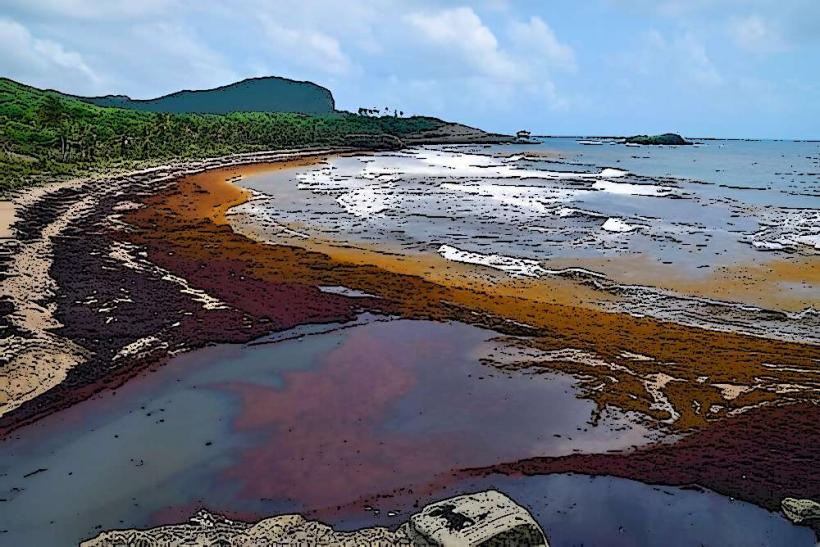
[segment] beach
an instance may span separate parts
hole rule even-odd
[[[200,425],[228,419],[233,429],[272,437],[245,453],[242,440],[225,458],[243,457],[246,469],[232,473],[211,458],[205,468],[247,489],[239,515],[258,518],[277,510],[304,510],[351,527],[381,519],[361,516],[364,501],[394,497],[396,505],[426,502],[469,481],[573,473],[679,487],[695,485],[776,513],[783,497],[820,499],[820,485],[809,467],[818,457],[817,405],[820,400],[820,351],[815,334],[819,256],[809,253],[746,258],[747,250],[698,274],[646,257],[556,256],[540,261],[487,246],[462,247],[431,237],[435,244],[421,246],[410,228],[398,236],[388,211],[399,208],[431,215],[429,204],[408,207],[384,190],[408,169],[375,175],[380,186],[317,192],[311,185],[340,184],[330,167],[394,161],[395,152],[336,149],[264,154],[169,166],[102,181],[81,181],[39,189],[17,202],[13,262],[5,254],[6,273],[0,284],[4,313],[4,364],[11,373],[0,391],[0,433],[15,450],[54,430],[77,428],[77,439],[106,426],[90,423],[101,408],[123,416],[145,404],[140,393],[157,393],[207,366],[217,371],[266,346],[289,354],[259,358],[257,376],[219,379],[225,401],[241,399],[240,410],[213,411]],[[163,499],[128,525],[168,523],[187,517],[196,503],[229,504],[217,486],[195,499]],[[433,160],[470,157],[453,168],[468,178],[507,168],[491,153],[476,161],[474,147],[432,152],[423,147],[406,153]],[[471,199],[500,195],[515,207],[539,202],[531,189],[477,189],[474,180],[435,182]],[[269,372],[303,358],[309,340],[328,340],[324,368],[268,379]],[[466,409],[487,427],[469,424],[436,430],[436,420],[414,422],[410,417],[425,407],[445,413]],[[348,481],[332,483],[348,452],[347,442],[365,452]],[[182,453],[194,457],[222,430],[207,431]],[[589,184],[643,184],[616,180],[597,168]],[[291,436],[284,455],[276,437],[289,427],[304,428]],[[462,225],[501,221],[471,211]],[[336,420],[347,437],[334,437],[324,423]],[[525,248],[531,240],[509,238],[505,248]],[[332,341],[349,327],[351,341]],[[192,390],[215,380],[190,380]],[[452,461],[440,455],[442,445],[450,447]],[[167,464],[182,475],[185,462]],[[336,355],[334,343],[354,353]],[[99,438],[90,436],[87,446],[101,446]],[[383,225],[366,222],[387,214]],[[430,461],[410,465],[426,452]],[[454,406],[436,406],[450,396]]]

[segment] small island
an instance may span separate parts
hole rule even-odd
[[[686,140],[678,134],[672,133],[665,133],[660,135],[639,135],[626,138],[625,143],[631,144],[648,145],[692,145],[693,143]]]

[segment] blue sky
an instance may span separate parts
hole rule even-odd
[[[83,94],[123,93],[143,99],[185,88],[209,88],[251,76],[274,75],[311,80],[331,88],[341,109],[390,106],[409,113],[434,115],[508,133],[522,127],[546,134],[625,134],[673,131],[692,136],[820,138],[820,0],[633,0],[535,1],[485,0],[474,2],[415,0],[239,0],[219,2],[204,0],[0,0],[0,74],[32,84]]]

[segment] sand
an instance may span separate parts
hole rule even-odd
[[[11,201],[0,201],[0,240],[13,238],[13,231],[12,226],[16,220],[14,203]]]

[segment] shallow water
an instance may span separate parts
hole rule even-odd
[[[496,486],[531,508],[557,546],[600,541],[621,527],[616,545],[643,544],[672,533],[721,545],[745,538],[771,538],[770,545],[806,545],[811,533],[759,508],[707,493],[652,488],[625,480],[561,476],[524,478],[492,477],[475,481],[455,480],[451,472],[534,456],[559,455],[580,451],[602,452],[642,444],[661,435],[634,422],[609,416],[596,426],[590,425],[593,403],[576,398],[573,378],[555,374],[501,373],[479,361],[495,348],[496,333],[463,324],[387,319],[364,315],[352,325],[309,326],[273,335],[246,346],[215,346],[177,357],[160,369],[20,430],[0,446],[0,545],[68,545],[108,528],[141,527],[185,520],[201,507],[242,518],[255,519],[277,513],[299,511],[345,528],[370,524],[396,525],[417,507],[444,496]],[[366,507],[365,498],[380,499],[378,513]],[[445,490],[426,489],[432,481]],[[382,497],[399,490],[402,496]]]
[[[495,333],[466,325],[413,321],[383,321],[364,316],[358,325],[326,333],[328,326],[298,329],[291,335],[314,334],[300,338],[274,337],[277,343],[213,347],[179,357],[147,376],[27,427],[0,445],[0,530],[0,542],[57,545],[95,534],[95,530],[185,520],[199,507],[255,518],[283,511],[308,511],[333,520],[335,506],[350,504],[359,498],[427,482],[450,471],[534,456],[624,448],[658,436],[639,425],[613,418],[591,427],[592,403],[576,398],[571,377],[556,375],[506,375],[478,361],[491,347]]]
[[[747,503],[726,498],[708,490],[647,485],[636,481],[606,476],[598,477],[574,474],[556,474],[544,476],[515,477],[496,475],[457,483],[428,496],[430,500],[492,488],[502,491],[527,508],[545,532],[552,547],[575,547],[583,545],[615,547],[649,546],[686,547],[697,545],[736,547],[764,546],[769,547],[811,547],[815,545],[814,533],[809,529],[795,526],[781,516]],[[370,516],[344,522],[345,527],[353,528],[378,524],[383,513],[401,505],[401,498],[389,498],[376,503]]]
[[[290,171],[257,174],[242,180],[242,185],[260,192],[259,199],[234,209],[269,237],[306,236],[365,243],[375,241],[394,244],[406,250],[436,251],[443,244],[466,251],[539,260],[606,257],[641,253],[660,263],[674,264],[694,276],[705,268],[784,253],[816,254],[820,248],[820,143],[767,141],[709,141],[699,147],[627,147],[623,145],[584,146],[571,139],[550,138],[533,145],[458,146],[424,147],[369,156],[332,158],[322,164]]]
[[[254,199],[228,212],[234,229],[261,240],[302,244],[308,240],[328,241],[404,254],[435,253],[447,260],[493,268],[515,277],[566,276],[618,297],[601,301],[609,309],[708,328],[810,343],[820,342],[820,301],[820,293],[809,268],[802,283],[777,285],[782,294],[800,297],[805,313],[788,314],[740,303],[709,301],[664,290],[668,275],[684,280],[703,280],[722,267],[757,263],[798,254],[820,257],[820,143],[767,141],[708,141],[701,147],[629,147],[619,144],[585,147],[573,139],[549,138],[532,145],[438,146],[360,156],[333,157],[317,165],[252,174],[239,183],[255,192]],[[616,267],[633,272],[644,286],[632,286],[606,277],[605,259],[618,259]],[[545,267],[552,259],[562,264],[592,266],[568,270]],[[742,285],[742,274],[732,275]]]

